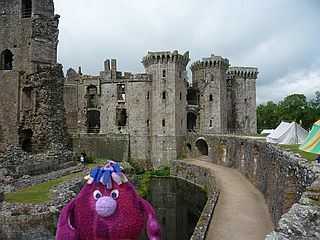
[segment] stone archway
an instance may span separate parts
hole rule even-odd
[[[199,151],[202,155],[208,155],[208,145],[206,141],[204,139],[200,138],[201,139],[197,139],[195,143],[195,145]]]

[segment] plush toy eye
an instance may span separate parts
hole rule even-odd
[[[114,200],[118,198],[119,196],[119,191],[118,190],[114,190],[110,193],[110,197],[114,199]]]
[[[102,195],[100,191],[99,190],[95,190],[93,194],[93,196],[96,200],[100,198],[101,196],[102,198]]]

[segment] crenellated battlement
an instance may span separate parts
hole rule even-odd
[[[228,71],[227,72],[227,78],[239,77],[242,78],[249,78],[256,79],[259,72],[258,73],[258,68],[250,67],[229,67]]]
[[[148,52],[148,55],[144,57],[143,57],[142,61],[141,61],[145,68],[146,68],[154,64],[165,63],[179,63],[185,66],[187,65],[190,60],[189,57],[189,51],[185,52],[183,55],[179,54],[177,50],[176,50],[172,52],[168,51],[156,52]]]
[[[229,60],[220,56],[215,56],[213,53],[210,57],[206,58],[202,58],[201,62],[200,60],[199,60],[193,63],[190,68],[193,73],[194,71],[206,68],[221,68],[226,70],[229,66]]]

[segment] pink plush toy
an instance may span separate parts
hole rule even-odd
[[[63,208],[59,218],[56,237],[57,240],[100,240],[104,239],[115,240],[138,240],[142,233],[145,225],[146,226],[149,239],[156,240],[161,240],[161,230],[160,226],[156,220],[154,211],[151,205],[139,196],[126,177],[121,171],[120,166],[114,162],[109,162],[105,168],[96,168],[91,171],[90,178],[77,196]]]

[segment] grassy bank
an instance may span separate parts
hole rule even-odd
[[[278,145],[280,146],[284,149],[286,150],[288,149],[294,153],[298,153],[301,157],[306,159],[308,162],[312,162],[316,160],[317,156],[317,154],[308,153],[300,150],[299,147],[301,145],[297,144],[294,144],[290,145]]]
[[[5,199],[3,199],[7,202],[16,203],[41,203],[46,202],[50,200],[49,192],[51,188],[59,184],[80,174],[81,173],[75,173],[47,182],[46,182],[14,192],[5,194]]]

